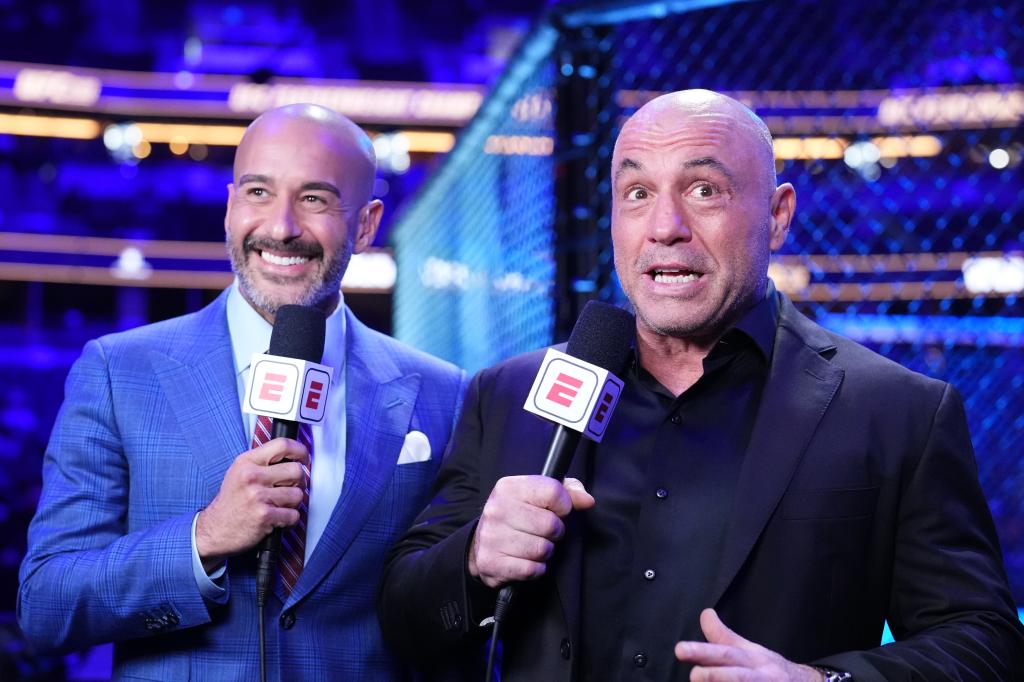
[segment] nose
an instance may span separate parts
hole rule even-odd
[[[670,195],[662,195],[657,198],[654,209],[651,213],[648,232],[648,239],[653,242],[665,244],[672,244],[679,241],[690,241],[693,235],[683,209],[678,198]]]
[[[291,240],[297,237],[301,234],[302,230],[296,219],[296,213],[291,202],[282,197],[279,200],[271,217],[270,232],[272,238],[282,242]]]

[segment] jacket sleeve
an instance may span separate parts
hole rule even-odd
[[[481,374],[470,383],[455,433],[450,442],[432,492],[432,500],[386,558],[378,607],[383,632],[390,645],[405,658],[422,663],[429,660],[452,656],[454,650],[482,641],[490,630],[479,626],[479,620],[493,609],[496,593],[469,577],[466,563],[468,549],[478,518],[490,489],[480,490],[480,466],[482,431],[480,396]]]
[[[17,608],[19,624],[29,640],[40,650],[71,650],[105,642],[141,637],[206,623],[211,619],[193,574],[191,552],[191,525],[195,510],[169,517],[157,525],[129,532],[130,482],[134,472],[123,447],[112,389],[108,359],[100,341],[90,341],[71,370],[65,386],[65,398],[44,457],[43,486],[38,509],[28,531],[28,552],[21,566]],[[159,447],[158,434],[154,434],[154,447]]]
[[[996,531],[978,477],[962,401],[954,389],[947,384],[932,418],[931,429],[917,463],[907,472],[902,492],[895,546],[892,586],[887,617],[896,642],[864,652],[849,652],[828,657],[819,662],[851,673],[857,682],[900,680],[927,682],[942,680],[1024,680],[1024,633],[1009,593]]]

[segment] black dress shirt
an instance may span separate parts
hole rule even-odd
[[[728,331],[705,358],[703,376],[677,398],[654,378],[634,359],[624,378],[625,387],[603,442],[595,448],[589,466],[589,488],[598,504],[585,514],[586,531],[583,559],[581,670],[583,680],[688,680],[690,667],[677,662],[672,649],[683,638],[703,641],[698,619],[713,585],[732,508],[737,480],[767,376],[778,319],[778,301],[771,286],[767,295]]]

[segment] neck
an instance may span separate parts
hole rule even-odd
[[[718,336],[712,340],[699,340],[669,336],[657,333],[638,322],[637,335],[637,351],[641,365],[660,383],[677,396],[683,393],[699,380],[703,373],[703,360],[718,341]]]
[[[322,312],[326,318],[331,316],[337,308],[340,302],[340,292],[312,306]],[[276,317],[276,313],[271,313],[254,303],[243,287],[239,289],[243,297],[252,308],[273,327]]]

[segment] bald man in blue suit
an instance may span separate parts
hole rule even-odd
[[[268,680],[400,680],[407,674],[383,645],[373,605],[384,554],[424,505],[461,400],[465,375],[459,370],[362,326],[343,303],[339,286],[350,257],[370,246],[381,216],[382,203],[371,198],[375,161],[369,139],[357,126],[328,109],[297,104],[266,113],[251,124],[237,150],[224,225],[236,282],[210,305],[196,313],[91,341],[69,374],[65,398],[44,459],[42,499],[30,528],[18,599],[18,620],[32,644],[43,650],[67,651],[114,641],[114,677],[121,680],[257,680],[259,664],[255,594],[255,548],[272,529],[298,524],[305,463],[311,466],[304,566],[292,590],[277,580],[266,612]],[[266,351],[276,310],[283,304],[315,305],[328,317],[323,363],[336,368],[324,425],[313,425],[314,457],[297,441],[282,438],[251,448],[254,420],[239,409],[252,353]]]

